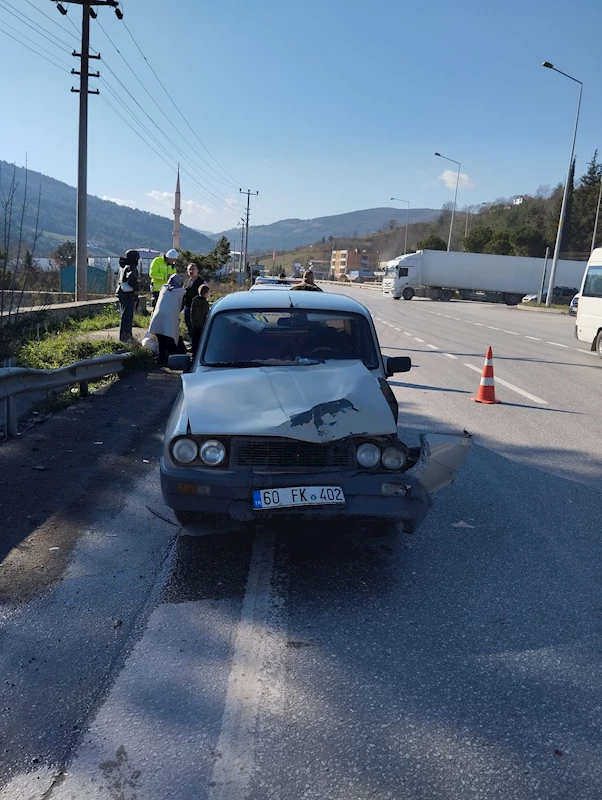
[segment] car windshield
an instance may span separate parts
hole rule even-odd
[[[284,365],[301,366],[320,363],[330,360],[361,360],[368,369],[378,368],[378,358],[369,324],[363,316],[349,313],[295,309],[271,310],[239,311],[220,312],[213,318],[200,362],[206,366],[241,367],[274,366]]]

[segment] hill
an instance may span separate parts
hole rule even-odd
[[[171,219],[147,212],[127,207],[89,195],[88,200],[88,239],[90,256],[117,255],[132,247],[146,247],[163,251],[171,246],[173,223]],[[38,192],[41,188],[40,227],[44,232],[36,249],[36,256],[49,256],[63,240],[75,240],[76,220],[76,188],[30,169],[27,174],[29,203],[25,215],[25,227],[30,230],[35,227]],[[18,183],[13,211],[13,219],[22,203],[25,183],[25,169],[0,160],[0,195],[6,197],[14,174]],[[215,245],[213,240],[189,227],[182,226],[182,247],[204,254],[209,253]]]
[[[383,207],[309,219],[286,219],[267,225],[249,227],[249,253],[255,253],[288,250],[310,244],[333,236],[337,238],[355,238],[375,233],[386,228],[406,225],[406,209]],[[410,223],[427,223],[436,219],[440,212],[434,209],[410,209]],[[240,234],[235,228],[212,235],[215,240],[224,234],[231,241],[234,249]]]

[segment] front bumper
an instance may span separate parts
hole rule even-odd
[[[432,502],[428,493],[418,480],[405,473],[324,472],[320,473],[265,473],[246,471],[209,470],[200,468],[181,468],[168,466],[163,458],[160,467],[162,493],[165,504],[173,509],[228,515],[234,519],[246,521],[289,516],[323,519],[340,517],[377,518],[407,523],[414,529],[422,522]],[[334,506],[308,506],[270,511],[253,509],[252,494],[253,490],[305,486],[330,486],[342,487],[346,498],[345,504]]]
[[[430,434],[421,436],[420,460],[411,469],[403,473],[383,471],[371,472],[356,469],[350,470],[305,473],[295,472],[266,472],[247,470],[214,470],[198,467],[177,467],[163,456],[160,465],[161,487],[165,504],[175,510],[227,515],[234,519],[243,521],[292,516],[319,519],[343,517],[372,518],[401,522],[408,531],[415,530],[425,517],[432,503],[431,495],[452,483],[471,446],[471,434],[460,435]],[[279,509],[271,511],[253,509],[252,492],[258,489],[273,489],[305,486],[337,486],[343,489],[347,501],[342,505],[312,506]]]

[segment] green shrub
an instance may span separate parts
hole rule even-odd
[[[20,350],[18,356],[18,365],[38,369],[54,369],[66,366],[78,361],[89,359],[109,353],[123,352],[125,350],[132,352],[133,356],[127,363],[127,369],[148,368],[154,364],[154,356],[149,350],[138,345],[130,345],[108,339],[91,341],[83,340],[70,332],[54,333],[39,341],[28,341]]]

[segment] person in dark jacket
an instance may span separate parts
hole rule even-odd
[[[302,283],[293,286],[290,290],[322,291],[323,291],[320,287],[315,284],[314,275],[312,270],[307,270],[304,274]]]
[[[139,287],[137,266],[141,257],[137,250],[130,249],[126,252],[124,257],[120,257],[119,262],[118,284],[116,293],[119,300],[120,314],[120,331],[119,335],[120,341],[125,343],[133,341],[133,321],[135,306],[138,297]]]
[[[193,299],[198,296],[198,292],[201,285],[205,283],[199,275],[199,270],[197,264],[190,263],[187,268],[187,275],[183,285],[185,291],[183,303],[184,317],[185,322],[191,341],[192,339],[192,325],[190,321],[190,309]]]
[[[193,358],[196,354],[202,333],[210,308],[209,303],[210,288],[207,284],[200,286],[197,297],[193,299],[191,306],[191,312],[190,312],[192,328],[192,350]]]

